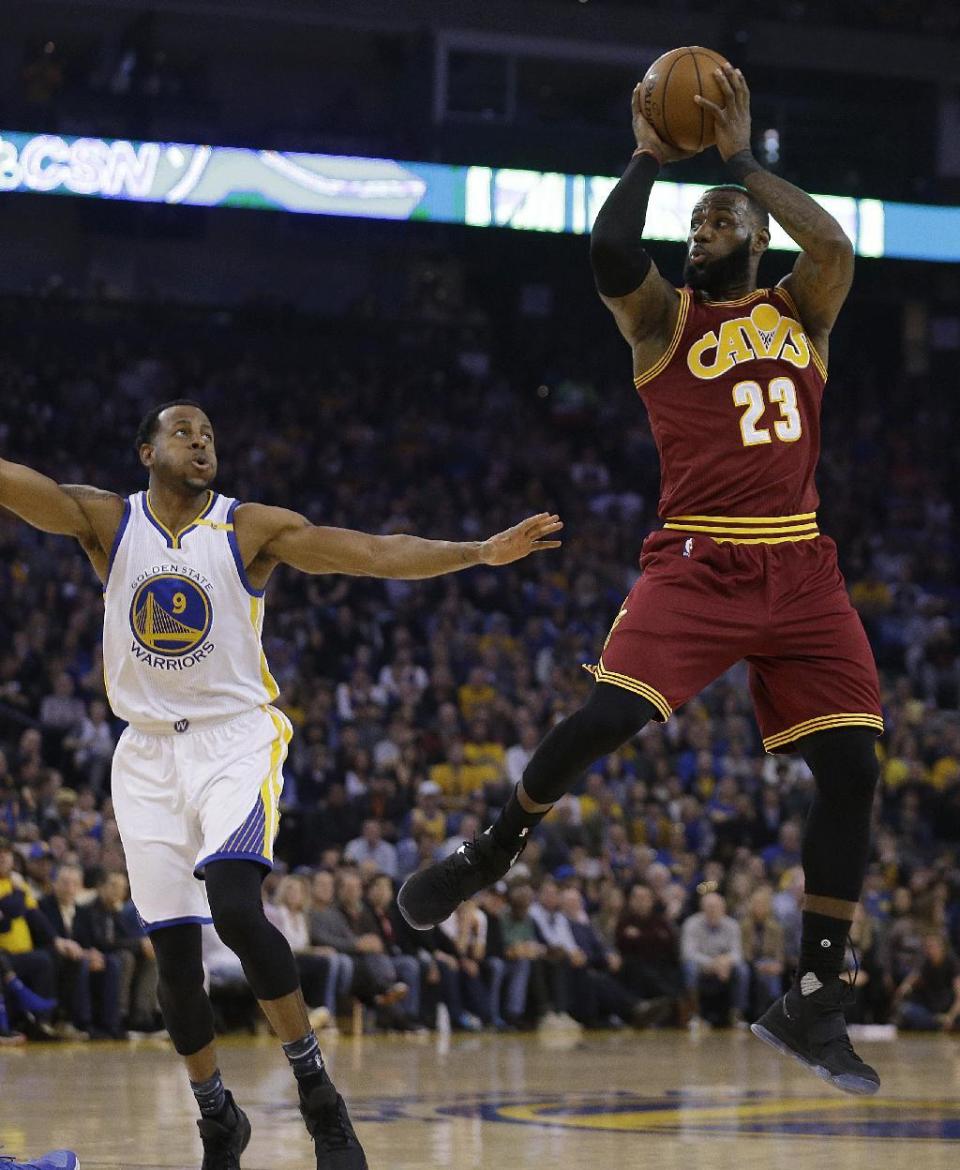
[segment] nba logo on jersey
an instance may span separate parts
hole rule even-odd
[[[690,557],[691,556],[694,544],[694,538],[689,536],[684,543],[683,556],[686,557]]]
[[[130,611],[130,622],[133,634],[142,647],[151,653],[167,657],[179,657],[196,648],[203,640],[210,628],[212,620],[212,610],[207,592],[195,581],[182,574],[168,572],[152,575],[141,583],[134,593]]]

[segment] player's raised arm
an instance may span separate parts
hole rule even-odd
[[[799,188],[764,169],[751,153],[750,91],[741,72],[729,65],[716,74],[726,98],[724,108],[698,96],[695,100],[713,111],[716,125],[716,145],[736,181],[743,184],[777,221],[802,250],[791,273],[781,282],[796,302],[804,326],[824,358],[826,341],[852,284],[854,265],[854,248],[839,223],[813,199]]]
[[[678,294],[673,286],[662,277],[643,245],[643,233],[648,203],[661,164],[691,157],[696,151],[683,152],[666,144],[643,116],[641,109],[641,88],[638,84],[632,96],[632,122],[637,149],[624,174],[599,211],[591,233],[590,254],[596,285],[602,299],[612,313],[623,336],[633,346],[644,343],[665,345],[669,342],[679,304]]]
[[[283,563],[309,573],[330,573],[400,579],[419,579],[441,575],[478,565],[505,565],[536,552],[560,547],[560,540],[549,539],[563,527],[558,516],[543,512],[481,542],[455,542],[425,539],[409,535],[374,535],[352,530],[311,525],[302,515],[285,509],[247,503],[236,510],[237,541],[252,581],[261,582],[275,563]]]
[[[79,541],[101,575],[105,572],[110,547],[122,514],[123,502],[119,496],[99,489],[78,485],[61,485],[45,475],[23,465],[0,459],[0,506],[7,509],[35,528],[48,533],[71,536]]]

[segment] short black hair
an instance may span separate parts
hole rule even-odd
[[[769,229],[769,215],[766,209],[746,187],[736,184],[722,184],[710,188],[704,195],[709,195],[715,192],[731,191],[745,196],[755,226]]]
[[[180,398],[163,403],[151,409],[140,422],[134,440],[136,450],[138,454],[141,446],[145,444],[152,444],[155,438],[160,414],[166,409],[176,406],[190,406],[200,410],[204,410],[201,404],[192,399]]]

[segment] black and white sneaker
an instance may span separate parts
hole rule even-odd
[[[850,1041],[843,1013],[844,996],[849,993],[849,987],[838,978],[821,985],[809,994],[803,995],[798,987],[794,987],[772,1005],[751,1027],[753,1034],[783,1054],[791,1056],[820,1077],[842,1091],[857,1095],[874,1095],[880,1087],[880,1075],[857,1055]],[[811,972],[803,978],[819,981]]]
[[[210,1118],[202,1118],[197,1122],[203,1145],[204,1155],[201,1170],[240,1170],[240,1157],[250,1140],[251,1126],[246,1114],[236,1105],[230,1092],[226,1091],[226,1099],[230,1109],[223,1122]]]
[[[301,1090],[299,1096],[301,1114],[314,1143],[318,1170],[368,1170],[368,1164],[362,1147],[354,1131],[345,1102],[324,1070],[322,1083],[318,1084],[305,1093]]]
[[[427,930],[446,920],[460,904],[503,877],[517,860],[526,844],[526,836],[512,854],[499,845],[489,829],[464,843],[451,855],[442,861],[416,872],[407,879],[398,893],[397,903],[404,918],[413,929]]]

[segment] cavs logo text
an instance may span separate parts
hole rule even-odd
[[[214,650],[214,643],[206,641],[212,622],[212,608],[206,582],[190,578],[181,571],[162,571],[145,577],[135,585],[129,616],[134,640],[131,645],[131,652],[147,665],[161,669],[181,670],[193,666]]]
[[[811,362],[810,347],[801,325],[793,318],[781,315],[772,304],[762,303],[753,308],[750,315],[725,321],[720,327],[719,334],[711,330],[691,345],[687,359],[688,369],[699,379],[710,380],[720,376],[738,364],[757,359],[777,359],[785,361],[800,369],[806,368]]]

